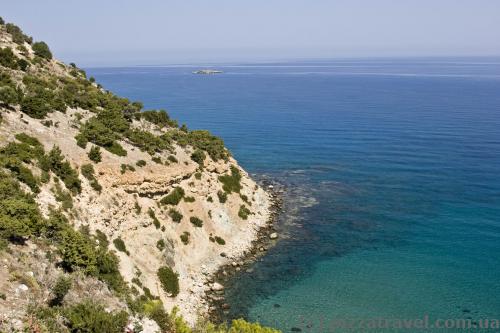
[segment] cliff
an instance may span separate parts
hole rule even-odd
[[[81,312],[95,311],[106,320],[126,321],[128,332],[174,331],[175,306],[191,326],[208,312],[208,306],[203,297],[205,291],[214,287],[209,277],[222,265],[228,264],[248,250],[258,231],[269,218],[270,198],[233,159],[221,140],[204,131],[194,131],[181,127],[162,110],[144,111],[141,103],[118,97],[103,88],[73,64],[67,65],[53,58],[46,43],[35,43],[18,28],[1,22],[0,29],[0,219],[0,331],[16,331],[27,327],[34,332],[71,330]],[[87,299],[107,310],[89,309]]]

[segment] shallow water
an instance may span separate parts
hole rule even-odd
[[[473,322],[485,318],[500,318],[500,132],[500,59],[409,59],[397,60],[320,62],[233,66],[217,66],[226,73],[219,75],[192,75],[192,71],[199,68],[186,66],[88,69],[88,73],[110,90],[135,100],[142,100],[147,108],[167,108],[170,115],[193,128],[205,128],[222,137],[240,163],[250,172],[269,175],[289,185],[288,202],[281,229],[282,241],[248,273],[244,273],[227,288],[226,295],[232,306],[230,316],[242,316],[289,331],[294,326],[308,332],[341,332],[349,330],[324,326],[333,319],[352,318],[419,318],[427,314],[432,318],[470,318]]]

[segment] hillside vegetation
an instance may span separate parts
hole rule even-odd
[[[237,165],[221,139],[203,130],[191,130],[175,121],[163,110],[144,110],[142,103],[117,96],[105,89],[74,64],[67,65],[54,59],[48,44],[25,35],[19,27],[0,18],[0,261],[0,332],[127,332],[238,333],[278,332],[243,320],[235,320],[229,325],[215,325],[206,320],[209,305],[204,298],[205,291],[211,288],[213,282],[210,276],[217,268],[247,251],[258,230],[268,218],[269,196]]]

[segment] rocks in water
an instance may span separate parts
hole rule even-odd
[[[224,288],[224,286],[217,282],[214,282],[211,286],[211,290],[214,291],[222,291]]]
[[[303,330],[300,328],[296,327],[292,327],[291,330],[291,332],[300,332]]]
[[[222,304],[221,308],[224,310],[229,310],[230,309],[230,305],[226,303]]]
[[[274,303],[274,308],[280,308],[281,306],[281,305],[276,303],[275,305]]]
[[[278,238],[278,234],[275,232],[274,232],[270,234],[269,237],[271,239],[276,239]]]

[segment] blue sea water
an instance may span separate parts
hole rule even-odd
[[[451,59],[384,59],[232,65],[216,66],[225,73],[218,75],[193,75],[198,66],[110,68],[90,68],[86,71],[114,93],[144,102],[146,108],[166,108],[171,116],[193,128],[209,129],[222,138],[241,164],[252,173],[270,176],[288,185],[286,206],[279,228],[282,240],[249,272],[245,272],[229,283],[226,293],[233,317],[243,316],[289,332],[293,326],[305,332],[330,332],[361,331],[331,327],[334,319],[414,319],[429,315],[430,319],[467,318],[478,323],[485,318],[500,318],[500,58]],[[377,329],[372,332],[391,332],[399,330]],[[426,332],[438,332],[438,328],[428,328]],[[446,332],[461,332],[456,328]]]

